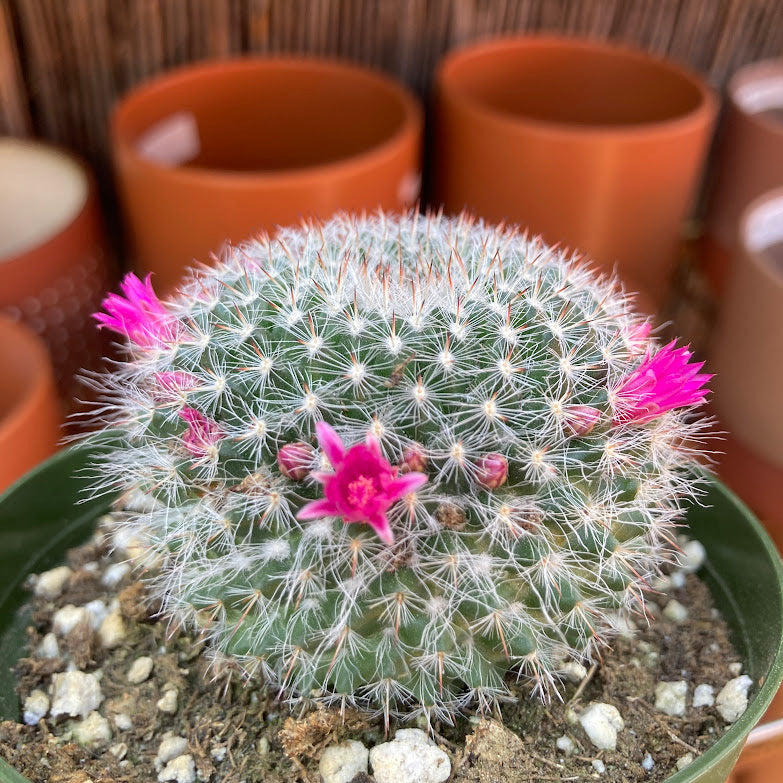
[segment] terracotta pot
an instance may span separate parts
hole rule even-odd
[[[103,296],[114,280],[114,270],[109,261],[93,178],[82,162],[61,149],[30,140],[0,137],[0,263],[0,311],[14,320],[23,321],[49,345],[61,394],[68,399],[75,391],[74,373],[83,368],[96,368],[105,352],[106,342],[96,329],[90,315],[99,309]]]
[[[739,70],[728,83],[727,102],[719,133],[712,169],[713,173],[709,189],[710,196],[701,255],[706,272],[716,292],[724,291],[734,250],[740,216],[749,203],[766,191],[783,185],[783,58],[754,63]]]
[[[177,70],[144,85],[124,97],[112,116],[111,134],[118,181],[126,215],[134,264],[139,270],[156,272],[156,289],[171,290],[194,259],[204,262],[227,241],[240,242],[256,232],[299,221],[304,216],[328,217],[337,210],[404,209],[414,204],[419,196],[422,114],[418,100],[390,79],[359,67],[310,59],[246,59],[217,61]]]
[[[30,469],[56,451],[62,414],[57,395],[50,358],[45,344],[29,329],[0,315],[0,492]]]
[[[723,298],[711,351],[711,369],[717,374],[711,383],[714,391],[713,403],[722,424],[731,435],[721,469],[727,480],[757,511],[772,533],[779,546],[783,545],[783,419],[783,361],[783,198],[783,187],[765,195],[751,203],[740,219],[736,257]]]
[[[551,243],[560,242],[586,253],[608,270],[616,265],[621,275],[635,280],[658,305],[664,299],[677,250],[683,220],[688,213],[699,179],[717,108],[715,95],[698,77],[669,62],[629,49],[572,38],[516,37],[475,44],[449,54],[440,65],[436,79],[435,200],[451,213],[465,208],[493,222],[505,220],[525,225]]]

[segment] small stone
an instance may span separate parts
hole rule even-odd
[[[94,632],[98,630],[108,614],[109,614],[109,610],[104,602],[99,599],[97,599],[84,605],[84,611],[87,612],[88,618],[90,622],[90,626]]]
[[[571,738],[567,735],[563,735],[556,740],[556,748],[567,756],[571,756],[577,751],[577,747]]]
[[[62,636],[67,635],[74,627],[83,622],[89,622],[90,618],[87,610],[83,607],[77,607],[71,604],[69,604],[54,612],[52,619],[52,628],[55,634]]]
[[[109,752],[119,761],[120,761],[126,757],[128,751],[128,747],[126,743],[116,743],[109,748]]]
[[[738,677],[742,672],[743,666],[741,662],[733,662],[728,665],[729,672],[735,677]]]
[[[162,712],[170,714],[176,713],[178,708],[178,695],[176,689],[169,689],[164,692],[163,697],[157,701],[156,706]]]
[[[170,761],[179,756],[185,755],[188,749],[188,743],[186,738],[168,735],[164,737],[160,743],[157,754],[154,760],[155,768],[158,772]]]
[[[673,717],[678,717],[684,715],[686,707],[686,699],[688,686],[686,680],[671,682],[661,681],[656,685],[655,696],[655,708],[661,712]]]
[[[265,736],[263,736],[257,741],[256,752],[259,756],[265,756],[269,753],[270,747],[269,739]]]
[[[54,674],[52,678],[52,700],[50,713],[53,718],[62,715],[85,718],[93,711],[97,709],[103,699],[99,681],[94,673],[85,673],[78,671],[67,672]]]
[[[148,679],[153,669],[153,659],[148,656],[141,656],[134,661],[127,674],[127,680],[132,684],[140,684]]]
[[[686,575],[683,571],[679,570],[673,572],[670,577],[671,581],[671,585],[673,589],[681,589],[685,587],[686,581]]]
[[[596,702],[581,714],[579,721],[593,745],[602,750],[616,750],[617,732],[624,728],[624,721],[616,707],[605,703]]]
[[[129,715],[125,713],[119,713],[114,716],[114,723],[116,728],[120,730],[129,730],[133,728],[133,723]]]
[[[679,560],[679,570],[685,574],[694,573],[700,569],[706,560],[706,551],[703,545],[698,540],[690,540],[680,546],[682,551]]]
[[[81,721],[77,721],[72,724],[73,737],[79,744],[86,745],[90,745],[107,742],[111,739],[112,735],[108,720],[97,711],[92,711],[87,718]]]
[[[652,770],[655,764],[653,759],[649,752],[644,756],[644,757],[641,763],[642,767],[648,772]]]
[[[728,723],[732,723],[739,719],[748,706],[748,691],[754,682],[746,674],[728,681],[718,694],[715,701],[716,708],[723,719]]]
[[[35,582],[34,593],[37,596],[49,600],[53,600],[61,595],[65,587],[73,572],[68,566],[61,566],[40,574]]]
[[[663,611],[664,616],[676,623],[682,623],[689,617],[688,609],[675,599],[671,599],[666,605]]]
[[[212,759],[218,763],[222,762],[225,758],[227,754],[227,749],[225,745],[213,745],[210,750],[210,755]]]
[[[169,781],[176,783],[194,783],[196,778],[194,758],[191,755],[187,754],[178,756],[170,761],[162,770],[158,775],[158,780],[162,783]]]
[[[358,773],[367,773],[368,767],[369,750],[361,743],[354,740],[348,740],[339,744],[328,746],[323,752],[319,765],[319,770],[324,783],[349,783]]]
[[[710,707],[714,705],[715,699],[713,686],[709,684],[701,684],[695,687],[693,698],[693,707]]]
[[[36,725],[40,719],[44,717],[49,710],[50,704],[50,700],[46,693],[39,689],[34,689],[24,701],[23,710],[23,720],[26,725]]]
[[[101,624],[98,630],[98,635],[101,642],[102,646],[108,649],[113,649],[121,645],[127,637],[127,632],[124,620],[118,610],[108,614]]]
[[[601,759],[594,759],[591,763],[594,770],[600,775],[604,774],[606,771],[606,767],[604,763]]]
[[[688,766],[693,762],[695,758],[693,753],[689,752],[683,756],[677,759],[676,764],[677,769],[681,770]]]
[[[116,587],[122,580],[131,570],[130,564],[125,562],[111,564],[105,571],[101,578],[102,585],[109,587]]]
[[[587,674],[587,669],[581,664],[575,661],[569,661],[563,665],[561,672],[564,678],[570,682],[577,684],[584,680]]]
[[[43,637],[36,651],[36,655],[41,658],[51,659],[60,657],[59,646],[55,634],[50,632]]]
[[[448,755],[429,740],[423,731],[416,729],[401,729],[396,732],[394,740],[372,747],[369,756],[376,783],[441,783],[449,778],[451,771],[451,765]]]

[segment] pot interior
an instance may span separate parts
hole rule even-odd
[[[669,63],[632,51],[577,42],[551,42],[530,40],[479,47],[457,55],[444,67],[443,82],[447,90],[460,94],[481,108],[516,118],[565,125],[606,127],[659,123],[678,119],[695,111],[705,103],[705,92],[696,80]]]
[[[124,141],[129,141],[141,155],[158,163],[227,172],[277,172],[302,169],[341,161],[367,152],[390,140],[403,128],[409,109],[403,93],[396,86],[370,73],[341,66],[278,61],[254,63],[221,63],[189,69],[140,89],[118,111],[118,123]]]

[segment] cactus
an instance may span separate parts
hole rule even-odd
[[[124,525],[144,542],[150,589],[172,621],[200,629],[214,653],[291,695],[350,704],[385,713],[450,719],[460,709],[488,709],[508,695],[507,674],[529,679],[542,696],[554,689],[565,660],[588,658],[610,639],[624,613],[644,610],[644,590],[671,553],[682,501],[695,493],[693,444],[705,427],[692,410],[704,400],[706,379],[686,349],[656,345],[615,280],[601,278],[579,260],[512,229],[491,227],[464,217],[376,215],[314,222],[228,250],[219,265],[195,271],[170,301],[160,302],[147,281],[128,276],[121,295],[109,296],[99,322],[129,338],[127,358],[103,381],[106,423],[123,441],[104,458],[100,483],[146,499],[125,515]]]

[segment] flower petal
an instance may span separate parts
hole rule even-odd
[[[386,544],[390,546],[394,543],[394,536],[387,518],[385,514],[379,514],[370,519],[367,520],[367,524],[370,525],[382,541]]]
[[[426,474],[415,472],[410,472],[390,481],[386,489],[386,496],[389,504],[408,494],[415,491],[425,484],[429,480]]]
[[[316,432],[319,444],[333,468],[337,469],[342,462],[345,454],[345,448],[343,442],[332,427],[325,422],[319,421],[316,425]]]
[[[327,516],[337,516],[339,512],[332,502],[325,498],[320,498],[307,504],[297,513],[296,518],[300,520],[310,520],[320,518]]]

